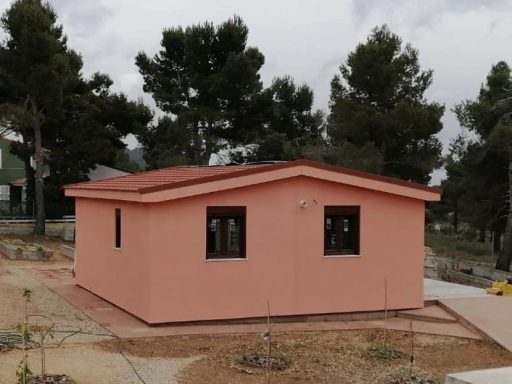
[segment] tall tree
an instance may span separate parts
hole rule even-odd
[[[262,87],[259,71],[264,62],[264,56],[255,48],[247,47],[248,28],[240,18],[236,16],[215,27],[211,22],[184,28],[178,27],[163,30],[161,51],[151,58],[142,52],[137,55],[136,63],[144,80],[144,90],[152,94],[158,107],[176,119],[171,128],[183,133],[182,138],[187,138],[186,147],[178,150],[181,162],[197,164],[207,164],[212,153],[230,144],[237,145],[242,132],[254,129],[254,122],[250,120],[255,101]],[[170,130],[169,120],[161,121],[164,126],[152,130],[149,135]],[[142,142],[152,141],[150,137],[141,139]],[[169,156],[176,157],[173,151]]]
[[[441,144],[435,135],[442,129],[441,118],[444,112],[444,107],[434,102],[428,102],[423,95],[432,82],[432,70],[422,71],[419,64],[418,51],[407,44],[403,45],[400,37],[390,31],[386,25],[372,30],[365,43],[359,44],[340,68],[341,75],[335,75],[331,83],[330,114],[328,118],[328,133],[334,147],[350,144],[358,149],[372,144],[382,155],[382,165],[381,170],[383,174],[424,183],[429,181],[429,175],[440,162]],[[379,160],[376,154],[375,163]]]
[[[322,135],[324,129],[323,122],[323,113],[319,110],[313,110],[314,95],[312,90],[307,84],[296,85],[293,79],[289,76],[274,78],[270,86],[262,91],[257,103],[259,108],[253,111],[256,121],[260,121],[261,127],[252,134],[240,138],[239,142],[250,145],[243,160],[257,161],[278,160],[291,160],[306,157],[316,158],[318,154],[325,150],[325,141]],[[319,160],[323,160],[322,155]]]
[[[35,197],[36,209],[35,233],[43,235],[45,224],[45,201],[49,198],[62,198],[62,184],[87,180],[87,173],[99,163],[110,165],[114,163],[118,151],[125,147],[121,140],[127,133],[140,133],[152,119],[152,112],[140,102],[129,101],[124,94],[115,93],[110,90],[112,82],[107,75],[96,74],[86,81],[81,75],[82,63],[80,56],[68,47],[62,26],[57,24],[57,16],[49,4],[38,0],[16,0],[2,16],[1,24],[7,38],[0,44],[0,105],[1,125],[6,126],[22,136],[22,141],[11,146],[11,151],[24,160],[27,179],[27,193],[29,203]],[[46,164],[50,169],[50,176],[43,181],[43,168]],[[31,157],[36,160],[35,171],[32,167]]]
[[[512,229],[508,226],[512,224],[512,218],[506,221],[507,213],[511,211],[508,196],[509,185],[512,180],[507,173],[510,160],[510,150],[509,146],[511,142],[508,138],[508,114],[512,109],[507,102],[507,97],[512,87],[511,70],[507,63],[502,61],[492,66],[485,83],[481,87],[478,97],[474,100],[465,100],[454,108],[460,124],[471,131],[476,135],[476,139],[463,159],[461,164],[466,164],[462,176],[465,186],[462,192],[463,206],[470,207],[465,214],[467,220],[480,229],[481,234],[485,234],[485,229],[492,229],[495,233],[494,238],[499,240],[504,229],[504,223],[507,223],[504,240],[504,247],[498,259],[496,268],[508,270],[512,259]],[[449,177],[447,182],[452,183],[453,178]]]
[[[69,48],[61,26],[56,23],[57,17],[50,5],[39,0],[16,0],[3,15],[0,22],[6,36],[0,47],[0,98],[2,99],[4,115],[13,117],[11,124],[22,136],[24,142],[32,148],[35,160],[35,191],[36,213],[35,234],[44,234],[45,230],[44,185],[43,174],[44,160],[42,131],[45,125],[63,116],[63,95],[79,78],[78,74],[81,67],[80,57]]]
[[[194,152],[190,146],[191,140],[191,133],[179,119],[174,119],[168,116],[164,116],[159,119],[157,123],[150,126],[142,133],[138,136],[144,151],[143,158],[146,163],[148,169],[154,169],[176,165],[185,165],[190,164],[194,156]]]
[[[99,164],[110,166],[116,166],[120,152],[124,151],[126,144],[121,140],[129,134],[138,134],[144,131],[153,118],[153,114],[150,109],[139,101],[130,101],[124,94],[111,91],[112,81],[106,74],[95,73],[90,79],[80,81],[79,86],[64,97],[64,117],[53,127],[49,127],[45,136],[45,146],[50,150],[46,157],[50,171],[50,175],[46,180],[48,197],[57,200],[62,200],[62,186],[69,183],[87,180],[89,171]]]

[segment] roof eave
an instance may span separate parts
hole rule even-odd
[[[129,201],[140,202],[142,201],[140,192],[135,191],[131,191],[123,190],[125,191],[115,190],[107,190],[85,189],[86,188],[81,189],[76,187],[65,189],[65,196],[72,197],[88,198],[101,199],[116,200]]]
[[[299,160],[257,168],[249,169],[233,173],[228,173],[193,179],[175,183],[171,183],[155,186],[140,188],[134,191],[104,188],[100,189],[82,188],[80,183],[67,186],[66,191],[67,196],[125,200],[144,202],[157,202],[193,196],[253,185],[302,175],[305,176],[383,192],[426,201],[440,201],[442,190],[438,188],[354,170],[328,165],[306,160]]]

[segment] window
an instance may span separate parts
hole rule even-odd
[[[357,206],[326,206],[324,212],[324,255],[359,255],[359,216],[360,208]]]
[[[245,258],[245,227],[246,207],[207,207],[207,252],[206,259],[212,259]]]
[[[121,209],[116,207],[115,212],[115,248],[120,249],[121,247]]]
[[[0,185],[0,201],[9,201],[10,199],[10,186],[8,185]]]

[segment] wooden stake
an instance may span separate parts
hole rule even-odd
[[[387,348],[387,279],[384,279],[384,318],[385,322],[384,327],[384,347]]]
[[[268,334],[267,343],[267,353],[266,366],[267,384],[270,383],[270,379],[271,359],[271,335],[270,314],[270,307],[268,299],[267,301],[267,336]]]
[[[413,370],[413,366],[415,361],[414,350],[414,342],[413,323],[411,318],[410,323],[410,375],[412,378]]]

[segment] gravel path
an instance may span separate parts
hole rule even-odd
[[[14,331],[15,327],[23,321],[25,303],[22,294],[24,289],[32,289],[32,295],[28,310],[30,314],[49,316],[55,324],[55,339],[47,342],[48,346],[54,346],[71,333],[80,330],[87,334],[77,334],[65,339],[60,348],[47,348],[46,359],[47,373],[66,374],[75,380],[77,384],[108,384],[112,383],[141,384],[130,365],[120,353],[105,351],[93,343],[100,341],[111,340],[110,332],[95,322],[31,276],[24,268],[29,262],[12,261],[4,258],[0,255],[0,332]],[[200,357],[175,358],[171,357],[143,357],[127,356],[147,384],[177,383],[176,379],[181,370],[189,364],[195,361]],[[11,384],[16,382],[15,371],[23,355],[19,349],[8,352],[0,352],[0,384]],[[29,354],[29,364],[34,374],[40,374],[40,350],[31,350]],[[41,264],[41,269],[69,267],[70,262],[56,261]],[[31,323],[35,322],[38,317],[33,317]],[[33,337],[37,341],[37,336]]]
[[[56,325],[57,332],[56,336],[57,340],[72,331],[81,330],[88,333],[105,334],[109,332],[49,289],[34,279],[11,261],[0,259],[0,330],[13,329],[23,321],[24,309],[24,299],[22,295],[24,289],[32,289],[32,295],[28,310],[30,314],[42,315],[50,317]],[[106,337],[80,334],[72,337],[72,342],[88,342],[104,340]]]
[[[48,350],[46,354],[46,369],[48,373],[61,374],[65,373],[79,384],[109,384],[113,383],[134,384],[141,384],[128,363],[119,353],[108,352],[85,345],[69,345],[58,349]],[[177,377],[182,369],[198,359],[198,357],[180,358],[150,358],[127,356],[147,384],[177,384]],[[0,355],[0,384],[10,384],[16,382],[15,370],[23,354],[17,350]],[[29,365],[35,374],[40,374],[40,352],[34,349],[29,355]]]

